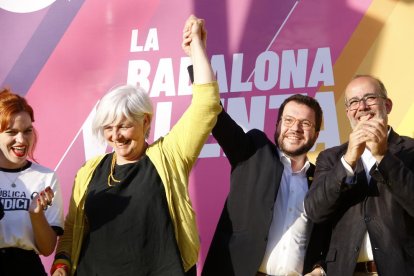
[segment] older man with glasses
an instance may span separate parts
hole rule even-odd
[[[358,75],[347,85],[345,92],[345,102],[346,110],[352,129],[347,143],[321,152],[317,159],[314,181],[305,200],[305,208],[307,216],[315,223],[325,222],[332,234],[326,237],[330,242],[325,261],[328,274],[337,276],[346,275],[378,275],[383,276],[414,275],[414,139],[398,135],[388,124],[388,116],[392,108],[392,101],[388,97],[383,83],[378,79],[369,75]]]

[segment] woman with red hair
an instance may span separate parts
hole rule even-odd
[[[0,221],[0,275],[30,275],[39,276],[47,275],[40,259],[39,255],[49,256],[54,251],[57,241],[57,236],[63,234],[63,211],[61,190],[55,172],[34,162],[33,152],[35,148],[37,137],[33,124],[34,120],[33,109],[24,98],[7,89],[2,89],[0,93],[0,200],[4,210],[4,216]]]

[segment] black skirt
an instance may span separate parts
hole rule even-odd
[[[0,276],[17,276],[21,275],[42,276],[47,276],[39,255],[33,250],[25,250],[18,248],[10,247],[12,248],[0,248]]]

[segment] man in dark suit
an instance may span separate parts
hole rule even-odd
[[[378,79],[368,75],[361,75],[355,77],[347,86],[345,92],[346,110],[352,129],[348,143],[323,151],[317,158],[314,182],[305,200],[305,209],[308,216],[314,223],[324,222],[330,225],[331,234],[329,249],[326,258],[327,274],[336,276],[347,275],[378,275],[383,276],[414,275],[414,139],[398,135],[388,124],[388,116],[392,108],[392,103],[382,82]]]
[[[308,272],[313,269],[312,265],[320,258],[320,243],[316,242],[314,247],[307,249],[313,226],[303,214],[303,200],[313,177],[314,165],[309,163],[306,154],[313,146],[318,136],[322,119],[322,111],[317,101],[311,97],[300,95],[293,95],[285,100],[279,110],[274,137],[276,145],[268,139],[265,133],[256,129],[246,132],[224,111],[218,117],[217,123],[213,130],[213,134],[225,153],[231,165],[231,188],[214,235],[202,272],[202,276],[233,275],[241,276],[268,275],[301,275],[304,270]],[[319,268],[316,268],[313,275],[321,275]],[[306,251],[308,256],[304,265]]]
[[[231,180],[231,189],[221,216],[202,272],[203,276],[222,276],[289,275],[300,275],[304,272],[313,271],[311,275],[319,276],[323,274],[318,266],[324,253],[322,239],[324,232],[317,230],[304,214],[303,200],[313,177],[314,165],[309,162],[306,155],[313,146],[319,134],[322,120],[322,109],[316,100],[310,97],[297,94],[286,99],[279,109],[274,137],[276,145],[268,139],[265,133],[256,129],[246,132],[223,110],[219,115],[212,134],[223,149],[232,167]],[[191,38],[183,34],[183,49],[187,54],[192,55],[188,45]],[[193,80],[192,67],[189,68],[190,79]],[[206,35],[202,38],[206,44]]]

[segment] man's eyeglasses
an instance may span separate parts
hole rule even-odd
[[[293,126],[297,121],[299,125],[303,130],[310,130],[313,126],[314,128],[314,123],[306,119],[302,120],[300,120],[292,116],[286,115],[284,116],[282,116],[281,120],[283,124],[285,127],[289,127]]]
[[[357,110],[359,108],[361,101],[363,101],[365,105],[370,106],[378,104],[379,100],[378,101],[379,98],[386,99],[386,97],[382,95],[376,94],[368,94],[366,95],[365,95],[361,98],[352,98],[346,103],[346,107],[351,111]]]

